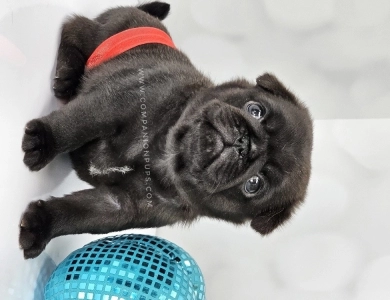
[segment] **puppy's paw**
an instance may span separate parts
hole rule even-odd
[[[28,122],[25,128],[25,133],[22,142],[22,149],[25,153],[23,162],[28,166],[31,171],[37,171],[41,169],[49,163],[53,159],[55,155],[54,146],[54,140],[50,131],[45,126],[43,122],[39,120],[33,120]]]
[[[51,223],[49,214],[47,213],[46,204],[43,200],[38,200],[29,204],[27,208],[22,217],[20,224],[20,231],[19,240],[20,248],[23,250],[25,259],[37,257],[45,248],[47,244],[50,240],[50,229]]]
[[[79,86],[81,77],[82,75],[79,71],[69,67],[64,66],[57,70],[54,80],[53,88],[54,94],[56,97],[67,102],[73,98],[76,95],[78,86]]]
[[[70,101],[72,99],[76,96],[78,88],[80,84],[84,71],[85,62],[83,58],[78,51],[70,47],[63,46],[59,50],[59,54],[62,58],[57,61],[56,73],[55,75],[53,87],[54,95],[58,98],[66,102]]]

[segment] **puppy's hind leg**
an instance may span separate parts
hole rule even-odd
[[[101,25],[97,22],[81,16],[72,16],[63,26],[61,36],[60,45],[58,51],[56,69],[53,88],[55,96],[67,103],[75,97],[80,87],[86,61],[95,49],[99,43],[97,36]]]

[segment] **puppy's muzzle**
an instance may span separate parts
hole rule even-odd
[[[248,135],[243,135],[236,139],[234,143],[233,144],[234,149],[236,150],[240,158],[242,159],[248,156],[248,154],[250,150],[250,139]]]

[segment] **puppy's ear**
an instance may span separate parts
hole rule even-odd
[[[253,218],[251,222],[251,227],[262,235],[266,235],[270,233],[286,221],[292,216],[293,209],[293,205],[283,208],[279,208],[269,209],[260,213]]]
[[[287,89],[275,76],[269,73],[265,73],[257,78],[256,81],[256,86],[274,95],[279,96],[286,100],[288,100],[298,105],[298,101],[294,94]]]
[[[217,88],[221,89],[232,88],[240,88],[244,89],[253,87],[252,86],[251,83],[244,79],[240,79],[240,78],[238,79],[223,83],[217,86]]]
[[[163,20],[168,15],[170,8],[170,4],[162,2],[155,1],[138,6],[138,10],[139,9],[159,19],[159,20]]]

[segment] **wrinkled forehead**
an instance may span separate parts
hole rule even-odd
[[[303,159],[307,154],[311,148],[312,144],[312,120],[308,110],[301,102],[296,99],[292,101],[288,98],[284,98],[259,89],[255,87],[236,87],[218,91],[210,95],[210,98],[217,99],[240,109],[244,108],[246,103],[251,101],[260,103],[266,111],[265,119],[260,122],[273,129],[276,136],[276,142],[283,143],[288,146],[294,147],[302,150],[299,156]]]
[[[254,98],[259,102],[264,105],[267,112],[268,122],[279,122],[281,127],[284,127],[283,131],[292,138],[298,138],[308,140],[310,142],[312,135],[312,120],[309,111],[304,105],[304,104],[297,100],[293,101],[269,94],[265,93],[254,93]]]

